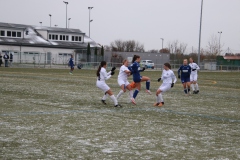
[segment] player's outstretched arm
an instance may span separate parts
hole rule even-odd
[[[111,77],[111,71],[107,73],[106,71],[104,72],[103,73],[104,79],[107,80]],[[109,73],[110,73],[110,74],[109,75]]]

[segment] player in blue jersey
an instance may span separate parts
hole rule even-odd
[[[74,64],[73,55],[71,55],[71,58],[69,60],[69,64],[68,64],[70,68],[70,70],[69,74],[71,74],[71,76],[74,69]]]
[[[187,59],[184,59],[183,61],[183,65],[179,68],[178,73],[178,78],[182,80],[181,81],[183,85],[184,91],[186,95],[189,94],[190,94],[190,83],[191,85],[190,80],[191,68],[188,64],[188,63]]]
[[[140,65],[139,65],[141,58],[140,60],[140,56],[136,55],[134,55],[132,60],[132,64],[129,68],[130,72],[131,71],[133,78],[134,83],[135,81],[136,86],[136,90],[134,91],[133,98],[135,99],[137,96],[141,88],[141,82],[146,81],[146,92],[149,94],[151,94],[150,87],[150,78],[145,76],[141,76],[140,73],[141,72],[142,72],[146,69],[144,67],[142,70],[140,69]]]

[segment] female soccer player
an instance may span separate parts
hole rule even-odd
[[[191,68],[188,64],[188,63],[187,59],[184,59],[183,61],[183,65],[179,68],[178,72],[178,76],[179,80],[181,77],[181,82],[182,82],[185,94],[188,95],[190,94],[190,80]]]
[[[197,82],[197,80],[198,76],[197,71],[201,69],[200,68],[196,63],[195,64],[192,58],[189,58],[189,63],[190,61],[189,66],[192,68],[190,78],[191,85],[193,92],[193,94],[198,94],[199,92],[199,88]]]
[[[131,87],[130,84],[127,79],[131,72],[128,68],[128,61],[126,59],[123,61],[123,65],[120,68],[118,78],[118,83],[121,88],[121,89],[117,96],[117,98],[118,100],[120,96],[125,92],[126,92],[126,89],[130,90],[129,91],[129,95],[131,100],[133,104],[136,104],[134,99],[133,96],[133,92]]]
[[[150,89],[149,91],[150,87],[150,78],[145,76],[141,76],[140,73],[141,72],[145,70],[145,69],[144,67],[141,71],[140,68],[140,64],[139,66],[140,60],[140,56],[136,55],[134,55],[132,60],[132,64],[129,68],[129,69],[131,72],[133,76],[133,81],[135,82],[136,86],[137,89],[135,91],[133,95],[133,98],[136,99],[137,95],[139,92],[141,88],[141,82],[146,81],[146,92],[149,94],[151,94]]]
[[[97,73],[96,73],[98,78],[97,79],[96,86],[102,90],[103,90],[104,94],[104,95],[102,99],[102,103],[105,104],[107,103],[105,102],[108,95],[109,95],[112,100],[113,100],[115,107],[121,107],[121,105],[119,105],[117,100],[115,96],[113,94],[110,88],[105,82],[105,80],[107,80],[113,75],[114,75],[115,72],[113,71],[117,68],[113,67],[111,71],[107,73],[106,71],[106,67],[107,63],[104,61],[102,61],[97,71]]]
[[[169,63],[165,63],[164,65],[164,69],[162,73],[161,78],[158,79],[158,82],[160,82],[160,80],[163,80],[163,83],[162,84],[156,92],[156,104],[155,102],[154,106],[162,107],[164,104],[164,102],[162,97],[162,93],[163,93],[169,90],[173,87],[177,80],[175,74],[174,76],[174,72],[171,69],[171,65]]]
[[[70,71],[69,74],[71,74],[71,76],[74,69],[74,64],[73,55],[71,55],[71,58],[69,60]]]

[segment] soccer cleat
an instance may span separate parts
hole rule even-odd
[[[196,93],[195,89],[192,94],[196,94]]]
[[[135,105],[136,105],[135,99],[133,98],[131,98],[131,102]]]
[[[150,96],[152,94],[150,90],[146,90],[146,94],[147,92]]]
[[[158,106],[160,104],[158,103],[154,103],[153,106]]]
[[[104,105],[106,105],[106,104],[105,100],[101,100]]]
[[[73,75],[71,74],[73,73],[69,72],[70,75]]]
[[[120,104],[118,104],[116,105],[114,106],[120,108],[122,107]]]
[[[162,107],[164,104],[164,102],[160,102],[162,103],[159,103],[158,107]]]
[[[199,92],[199,90],[197,90],[196,93],[197,95]]]

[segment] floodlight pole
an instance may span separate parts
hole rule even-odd
[[[50,18],[50,28],[51,26],[51,16],[53,15],[49,14]]]
[[[219,34],[219,50],[218,48],[219,56],[221,54],[220,47],[220,42],[222,31],[218,32]]]
[[[160,38],[162,41],[162,53],[163,51],[163,46],[164,38]]]
[[[66,5],[66,29],[67,27],[67,8],[68,2],[64,1],[63,1]]]
[[[70,25],[70,22],[71,18],[68,18],[68,29]]]
[[[201,7],[200,20],[200,25],[199,36],[199,40],[198,53],[198,65],[200,65],[200,57],[201,43],[201,35],[202,21],[202,16],[203,4],[203,0],[201,2]]]
[[[92,8],[93,10],[93,7],[88,7],[89,11],[89,38],[90,36],[90,23],[94,20],[90,20],[90,12]]]

